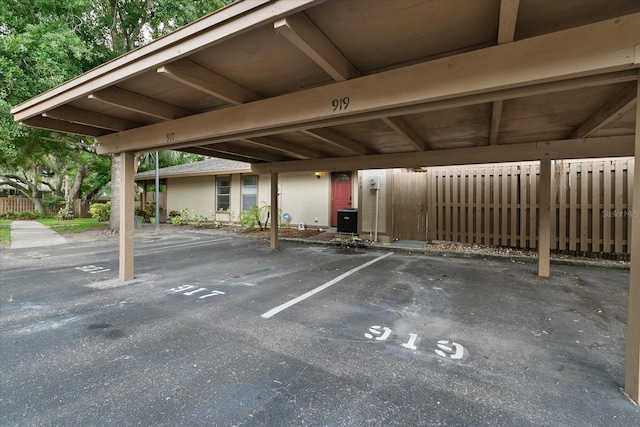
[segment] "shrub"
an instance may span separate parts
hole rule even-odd
[[[247,211],[242,211],[240,214],[239,222],[242,227],[250,231],[255,230],[258,226],[262,231],[261,214],[260,209],[256,206],[254,206]]]
[[[110,201],[105,203],[95,203],[90,206],[90,211],[92,218],[98,221],[103,222],[109,221],[110,217],[111,205]]]
[[[189,210],[185,208],[178,215],[170,216],[170,220],[173,225],[187,225],[190,223],[189,216]],[[171,211],[174,212],[176,211]]]
[[[11,211],[8,211],[0,214],[0,219],[19,220],[27,220],[38,219],[43,218],[43,214],[36,211],[15,212]]]
[[[66,208],[60,208],[57,214],[56,218],[60,221],[68,220],[72,220],[76,217],[75,216],[73,211]]]
[[[65,202],[64,198],[60,196],[56,195],[52,195],[43,199],[43,203],[48,212],[52,212],[63,205]]]

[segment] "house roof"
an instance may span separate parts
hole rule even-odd
[[[219,175],[234,173],[251,172],[250,164],[226,159],[216,158],[212,158],[191,163],[173,166],[159,169],[159,177],[165,178],[176,177]],[[135,180],[146,180],[155,178],[155,169],[150,171],[140,172],[135,175]]]
[[[434,0],[369,1],[341,0],[241,0],[194,23],[97,68],[13,108],[14,119],[26,125],[95,136],[99,153],[136,152],[170,148],[251,163],[255,171],[329,170],[427,166],[526,160],[633,155],[638,69],[640,65],[640,3],[636,0],[574,0],[552,1],[526,0]]]

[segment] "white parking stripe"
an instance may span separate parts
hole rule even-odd
[[[261,315],[264,318],[270,318],[276,314],[318,293],[339,282],[352,274],[369,266],[393,254],[391,252],[367,262],[346,272],[332,280],[312,290],[289,301],[281,305],[276,307]]]

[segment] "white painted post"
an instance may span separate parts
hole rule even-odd
[[[279,245],[278,238],[279,213],[278,200],[278,173],[271,173],[271,219],[270,242],[270,246],[272,250],[277,250]]]
[[[134,230],[135,196],[134,181],[134,154],[131,152],[122,152],[120,164],[120,218],[119,241],[119,279],[122,281],[128,281],[134,279],[134,256],[133,252]]]
[[[551,193],[551,162],[550,158],[540,159],[540,175],[539,198],[539,223],[538,234],[539,238],[538,245],[538,276],[543,277],[549,277],[550,273],[550,233],[551,229],[550,225]]]
[[[628,213],[632,215],[630,247],[631,263],[629,290],[628,314],[627,327],[626,367],[625,374],[625,391],[635,402],[640,404],[640,172],[638,168],[640,156],[640,103],[636,102],[636,121],[635,144],[635,170],[633,186],[632,205]],[[637,87],[638,96],[636,100],[640,99],[640,78]]]

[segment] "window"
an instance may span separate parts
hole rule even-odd
[[[216,211],[222,211],[226,210],[230,208],[230,177],[216,177]]]
[[[246,211],[257,205],[257,186],[258,176],[243,176],[242,179],[241,192],[242,190],[242,205],[241,210]]]

